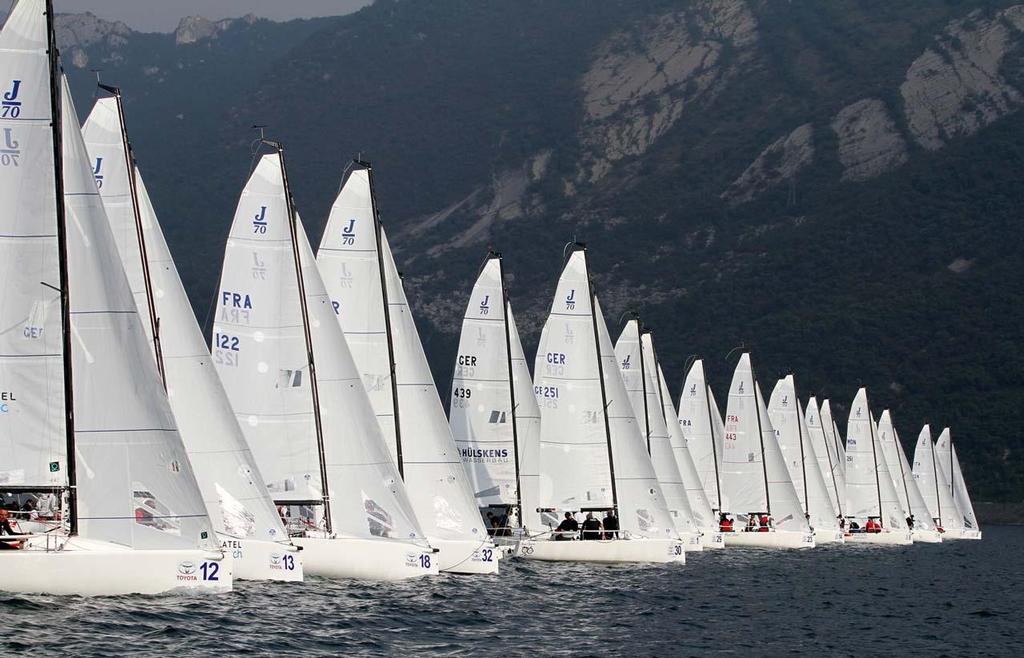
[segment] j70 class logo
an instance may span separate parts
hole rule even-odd
[[[267,231],[268,221],[266,216],[267,212],[267,206],[260,206],[260,211],[255,215],[252,224],[253,224],[254,234],[266,234]]]
[[[15,138],[12,128],[6,127],[3,130],[3,135],[2,144],[0,144],[0,166],[7,167],[18,167],[21,153],[19,141]]]
[[[342,229],[342,244],[349,246],[354,245],[356,235],[354,229],[356,219],[353,218],[349,220],[348,224]]]
[[[489,294],[487,294],[480,303],[479,307],[479,311],[480,315],[488,315],[490,310],[489,303]]]
[[[690,397],[695,397],[696,395],[696,384],[692,384],[689,393]]]
[[[629,370],[631,367],[631,354],[627,354],[623,360],[620,367],[624,370]]]
[[[10,90],[4,92],[0,105],[0,118],[5,118],[16,119],[21,115],[22,103],[18,98],[22,80],[12,80],[12,84]]]
[[[565,299],[566,310],[574,310],[576,306],[575,293],[575,289],[572,289]]]
[[[93,172],[96,183],[97,189],[102,189],[103,186],[104,176],[102,172],[102,167],[103,157],[97,157],[95,163]]]

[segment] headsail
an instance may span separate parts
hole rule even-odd
[[[717,511],[728,510],[728,504],[721,492],[720,470],[724,446],[724,425],[717,405],[706,382],[702,359],[696,359],[688,372],[680,399],[676,426],[681,430],[679,435],[673,434],[673,446],[677,453],[684,449],[689,452],[711,508]]]
[[[839,478],[836,473],[839,469],[838,458],[834,443],[825,432],[816,398],[812,396],[807,402],[805,417],[808,431],[818,464],[821,473],[832,505],[834,516],[843,517],[842,507],[844,503],[839,486]]]

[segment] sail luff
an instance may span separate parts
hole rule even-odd
[[[505,340],[505,348],[511,417],[512,432],[517,514],[520,526],[524,526],[524,515],[522,507],[522,501],[521,454],[519,446],[517,415],[518,411],[515,394],[515,387],[512,357],[511,336],[508,311],[510,304],[504,274],[503,261],[500,254],[496,254],[499,270],[499,282],[501,287],[502,317]]]

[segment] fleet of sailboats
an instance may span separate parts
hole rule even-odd
[[[632,312],[613,346],[583,244],[569,245],[531,371],[515,320],[502,255],[489,250],[465,306],[446,415],[380,215],[372,165],[358,159],[347,169],[315,253],[294,203],[283,146],[261,135],[229,229],[209,341],[197,322],[138,167],[118,87],[102,85],[86,123],[79,124],[55,46],[52,0],[17,0],[0,33],[0,193],[9,205],[0,223],[0,448],[0,494],[17,516],[0,527],[0,590],[88,595],[232,590],[235,580],[299,581],[307,575],[389,581],[458,573],[497,574],[502,559],[685,564],[688,554],[726,547],[808,549],[827,544],[903,545],[982,538],[949,427],[935,441],[925,424],[910,463],[888,409],[875,421],[864,387],[856,392],[843,441],[829,400],[801,400],[793,374],[778,380],[766,405],[749,352],[735,364],[724,420],[700,358],[691,362],[676,405],[650,329]]]

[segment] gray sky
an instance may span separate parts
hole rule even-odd
[[[198,15],[213,19],[242,16],[249,13],[275,20],[285,20],[293,18],[347,14],[369,4],[373,0],[54,0],[55,10],[62,13],[79,13],[88,11],[104,19],[122,21],[137,30],[171,32],[183,16]],[[5,11],[10,4],[9,0],[0,0]]]

